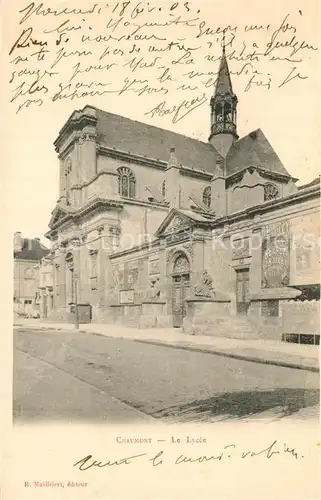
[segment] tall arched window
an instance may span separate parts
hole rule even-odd
[[[212,187],[208,186],[203,190],[203,201],[204,205],[210,208],[211,204],[211,188]]]
[[[221,103],[218,103],[216,106],[215,110],[216,120],[218,122],[222,122],[223,120],[223,108]]]
[[[271,183],[268,183],[264,185],[264,201],[268,201],[277,199],[280,195],[279,190],[277,186]]]
[[[135,192],[136,182],[135,177],[133,173],[129,168],[125,167],[121,167],[117,170],[118,174],[118,190],[120,195],[124,197],[134,198],[135,196]]]
[[[165,179],[162,183],[162,190],[161,188],[162,196],[165,197],[166,195],[166,183]]]

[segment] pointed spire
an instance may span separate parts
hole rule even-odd
[[[233,92],[231,80],[226,55],[225,31],[223,32],[222,49],[218,74],[216,82],[214,94],[210,101],[211,113],[211,132],[209,140],[223,158],[225,158],[234,140],[238,138],[236,130],[237,97]]]
[[[217,78],[216,82],[215,91],[214,95],[225,93],[230,93],[232,96],[233,92],[232,85],[227,61],[226,57],[225,40],[225,31],[223,37],[222,51],[222,55],[220,60],[220,64]]]

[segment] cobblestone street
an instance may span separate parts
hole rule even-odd
[[[14,418],[16,422],[58,418],[70,421],[87,420],[127,423],[154,419],[164,422],[207,422],[264,419],[268,421],[289,418],[317,420],[319,412],[319,374],[308,371],[268,365],[204,353],[168,347],[151,345],[127,339],[112,339],[93,334],[73,331],[43,331],[21,330],[15,332],[14,387]]]

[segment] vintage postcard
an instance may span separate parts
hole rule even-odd
[[[314,500],[320,498],[319,480],[320,450],[319,422],[320,258],[320,4],[317,0],[268,2],[203,0],[173,1],[19,0],[2,2],[2,118],[3,252],[2,326],[3,436],[1,450],[1,497],[5,500],[93,499],[112,500],[175,500],[250,499]]]

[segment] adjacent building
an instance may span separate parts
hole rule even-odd
[[[142,327],[182,327],[186,333],[252,337],[277,338],[286,333],[288,338],[317,342],[319,297],[319,209],[320,179],[297,188],[297,181],[285,167],[260,128],[239,139],[237,132],[237,98],[233,91],[227,61],[223,50],[215,91],[210,101],[210,126],[208,142],[203,142],[101,110],[89,105],[73,113],[62,128],[55,142],[60,168],[59,199],[52,213],[47,236],[52,242],[51,254],[46,258],[46,265],[51,274],[52,304],[43,314],[56,322],[72,320],[71,308],[75,303],[90,306],[92,321],[127,324]]]
[[[38,304],[39,302],[37,293],[39,284],[40,266],[41,259],[48,254],[49,250],[41,243],[39,238],[30,239],[22,237],[21,232],[15,232],[14,237],[13,247],[14,255],[14,295],[13,299],[14,303],[14,314],[22,316],[39,316]]]

